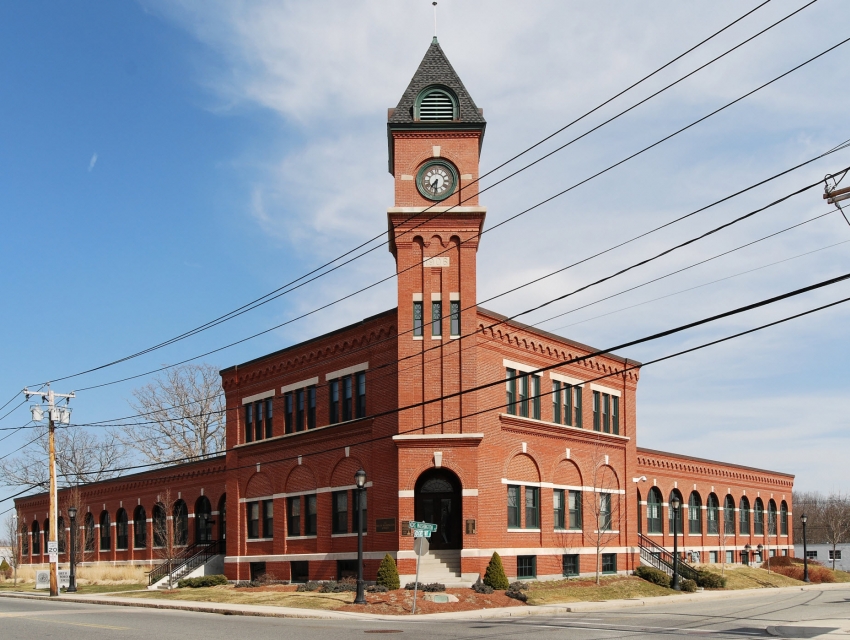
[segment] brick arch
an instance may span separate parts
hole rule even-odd
[[[583,486],[582,476],[579,468],[572,460],[562,460],[556,464],[553,474],[553,482],[558,485],[577,486]]]
[[[535,482],[540,482],[541,478],[538,464],[531,456],[526,453],[517,453],[508,463],[506,473],[506,477],[511,480],[519,480]]]
[[[244,496],[247,498],[252,498],[272,495],[274,493],[271,479],[268,473],[256,472],[251,476],[246,484]]]
[[[609,465],[600,465],[596,473],[590,476],[590,479],[596,483],[601,483],[602,484],[596,488],[607,489],[620,489],[620,485],[619,478],[616,471]]]
[[[407,474],[403,479],[399,476],[399,489],[414,490],[416,483],[421,475],[427,471],[436,468],[432,462],[425,462],[416,467],[407,468]],[[476,485],[471,484],[465,473],[463,468],[455,465],[450,461],[448,461],[444,458],[440,468],[444,468],[455,474],[459,478],[462,488]]]
[[[285,493],[304,491],[309,491],[317,488],[317,484],[315,475],[312,470],[308,465],[297,465],[292,469],[287,478],[285,484]]]
[[[330,486],[347,486],[355,484],[354,474],[361,468],[366,470],[359,459],[354,457],[342,457],[334,467],[330,475]],[[369,474],[367,471],[367,482],[369,478]]]

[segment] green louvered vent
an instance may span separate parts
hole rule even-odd
[[[419,109],[419,119],[423,121],[432,121],[453,120],[455,117],[455,108],[453,99],[448,93],[442,90],[436,89],[431,91],[422,98]]]

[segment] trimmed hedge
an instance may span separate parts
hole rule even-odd
[[[500,557],[498,553],[494,552],[489,563],[484,576],[483,582],[494,589],[503,590],[507,590],[510,586]]]
[[[695,581],[688,579],[683,579],[680,584],[682,592],[696,592],[697,588],[697,584]]]
[[[484,584],[479,578],[471,587],[474,592],[481,594],[492,594],[494,591],[494,589],[488,585]]]
[[[670,588],[671,584],[671,577],[666,574],[665,572],[653,567],[645,566],[638,566],[633,574],[642,579],[666,588]]]
[[[511,598],[516,599],[522,602],[527,602],[528,597],[525,593],[520,590],[512,589],[508,589],[505,593],[506,596]]]
[[[225,585],[229,583],[225,575],[211,575],[192,578],[180,579],[177,584],[178,588],[198,588]]]
[[[310,581],[298,585],[296,589],[297,592],[312,592],[318,590],[320,586],[321,586],[319,582],[315,581]]]
[[[698,586],[710,589],[720,589],[726,587],[727,580],[724,576],[705,570],[699,570],[697,573],[697,577],[696,582]]]
[[[395,590],[400,588],[400,579],[395,561],[390,554],[386,554],[379,567],[377,575],[376,584],[384,587],[388,590]]]

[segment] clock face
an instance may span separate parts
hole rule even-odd
[[[424,197],[433,200],[441,200],[451,195],[455,188],[457,180],[454,168],[443,162],[433,162],[427,164],[421,169],[417,178],[417,185],[420,192]]]

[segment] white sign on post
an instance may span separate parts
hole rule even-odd
[[[49,563],[58,563],[58,541],[47,541],[47,552],[49,556]]]

